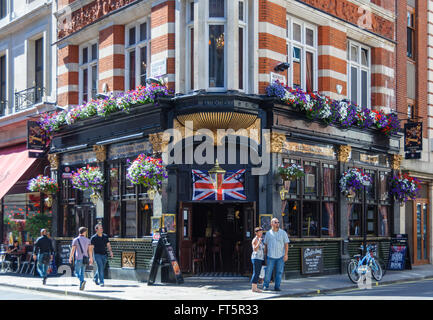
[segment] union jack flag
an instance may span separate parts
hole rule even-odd
[[[241,169],[241,170],[226,172],[222,178],[223,174],[219,174],[218,180],[220,181],[223,179],[222,183],[216,187],[213,182],[207,171],[192,170],[193,186],[193,201],[196,200],[246,200],[244,188],[244,179],[245,169]]]

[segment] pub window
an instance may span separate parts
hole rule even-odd
[[[98,90],[98,43],[90,43],[92,44],[87,44],[81,47],[80,52],[80,84],[79,82],[80,92],[79,98],[81,104],[91,101],[92,99],[96,99],[97,90]]]
[[[125,237],[127,238],[136,237],[137,233],[137,227],[136,218],[137,214],[136,209],[136,201],[134,200],[132,201],[125,201]]]
[[[221,90],[226,88],[226,62],[225,29],[226,27],[225,0],[210,0],[208,8],[209,13],[208,20],[208,70],[209,76],[208,83],[208,87]]]
[[[304,178],[297,181],[284,181],[284,188],[289,191],[284,204],[283,217],[283,227],[290,236],[303,237],[337,237],[337,210],[338,210],[336,194],[336,169],[335,164],[323,162],[300,161],[295,159],[284,159],[282,163],[289,165],[292,163],[302,163],[305,174]]]
[[[379,236],[389,236],[390,234],[389,230],[390,220],[389,216],[390,208],[389,206],[388,206],[383,205],[379,206]]]
[[[127,90],[134,90],[139,85],[145,86],[148,76],[150,56],[149,44],[150,42],[150,32],[148,20],[147,18],[127,27],[126,30],[127,45],[125,49],[126,68],[127,74],[125,78]]]
[[[368,205],[367,208],[366,222],[367,224],[367,235],[374,236],[375,236],[378,234],[377,229],[377,206],[373,205]]]
[[[110,223],[109,230],[109,236],[112,237],[120,237],[121,232],[120,231],[121,216],[120,205],[120,201],[118,200],[116,201],[110,201],[110,220],[109,225]]]
[[[356,236],[361,236],[362,234],[362,211],[363,207],[362,204],[359,204],[351,203],[346,206],[348,206],[349,218],[349,235]]]
[[[317,75],[314,70],[317,70],[317,30],[316,26],[308,24],[304,21],[295,19],[289,16],[287,19],[286,46],[288,51],[287,54],[287,60],[291,66],[288,70],[288,86],[300,88],[308,92],[312,92],[317,90]]]
[[[347,53],[348,69],[348,78],[349,82],[348,86],[349,90],[349,98],[352,103],[365,107],[370,107],[370,88],[369,90],[370,82],[370,49],[367,47],[353,41],[349,39]]]
[[[415,19],[415,13],[413,8],[409,8],[407,12],[407,57],[414,59],[415,55],[415,22],[414,17]]]

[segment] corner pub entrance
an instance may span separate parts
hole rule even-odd
[[[179,234],[180,262],[182,273],[205,274],[245,275],[251,272],[251,241],[254,236],[255,214],[255,202],[240,203],[236,202],[229,203],[225,202],[211,201],[205,203],[190,202],[182,203],[179,214],[180,230],[184,231]]]

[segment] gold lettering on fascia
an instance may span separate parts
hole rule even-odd
[[[374,155],[360,154],[360,161],[363,162],[372,164],[377,165],[379,164],[379,155]]]
[[[316,146],[305,144],[295,143],[285,141],[283,149],[285,149],[288,151],[301,153],[305,153],[324,156],[329,157],[335,158],[336,156],[334,149],[331,147],[326,147]]]
[[[87,152],[76,154],[65,154],[62,156],[62,160],[61,162],[64,166],[66,163],[66,165],[74,163],[87,163],[96,162],[97,160],[96,155],[94,152],[90,151],[91,152]]]
[[[149,142],[145,142],[118,146],[111,146],[109,152],[109,158],[120,157],[136,154],[143,153],[147,150],[149,150]]]

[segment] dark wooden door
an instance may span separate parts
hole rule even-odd
[[[429,220],[428,199],[417,199],[414,203],[413,221],[414,227],[413,239],[414,247],[413,253],[414,257],[414,265],[425,264],[429,264],[429,249],[430,251],[429,241],[430,235],[429,230]]]
[[[252,272],[252,266],[250,257],[252,252],[252,246],[251,244],[252,240],[255,236],[254,230],[256,226],[256,213],[255,202],[244,205],[244,224],[243,231],[244,229],[243,236],[243,272],[248,274]]]
[[[187,273],[192,272],[192,204],[181,203],[179,208],[178,219],[180,228],[179,233],[179,260],[180,267],[182,272]]]

